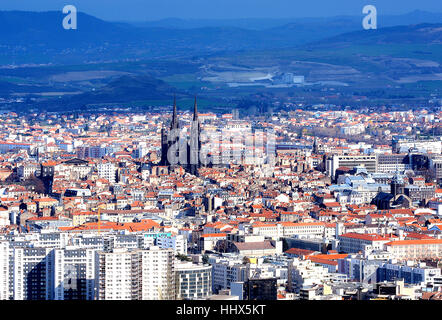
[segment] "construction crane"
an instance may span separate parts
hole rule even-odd
[[[101,233],[101,210],[105,205],[106,204],[102,204],[98,205],[98,235],[102,234]]]
[[[99,206],[98,211],[98,235],[100,235],[101,227],[101,221],[100,216],[101,212],[101,208]]]

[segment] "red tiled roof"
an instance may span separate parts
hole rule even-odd
[[[442,239],[424,239],[420,240],[401,240],[389,242],[384,245],[392,246],[411,245],[417,245],[436,244],[442,244]]]
[[[228,235],[225,233],[212,233],[208,234],[204,234],[200,236],[204,238],[209,238],[213,237],[215,238],[220,237],[224,237],[224,238]]]

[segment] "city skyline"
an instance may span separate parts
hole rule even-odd
[[[147,1],[20,1],[0,3],[0,301],[94,301],[93,308],[103,301],[148,301],[139,315],[159,311],[165,317],[213,318],[242,316],[275,318],[278,310],[286,317],[308,301],[340,301],[339,311],[355,317],[361,313],[356,301],[394,301],[425,307],[425,301],[442,300],[442,3],[386,0],[296,1],[281,0]],[[39,302],[47,316],[53,316],[52,309]],[[138,313],[117,304],[120,311]]]

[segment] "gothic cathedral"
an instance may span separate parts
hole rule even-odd
[[[189,137],[183,137],[179,124],[177,113],[176,99],[174,97],[174,100],[172,120],[168,131],[163,127],[161,131],[161,158],[160,165],[174,168],[181,165],[186,171],[194,175],[198,175],[198,168],[201,167],[200,155],[201,145],[201,126],[198,118],[197,103],[196,97],[195,96],[194,109],[194,113],[190,128],[190,133]]]

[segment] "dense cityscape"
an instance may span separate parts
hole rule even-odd
[[[239,117],[237,110],[225,114],[200,113],[196,99],[193,111],[182,111],[179,105],[163,106],[167,112],[149,113],[44,113],[21,115],[11,112],[2,114],[0,120],[0,226],[0,299],[9,300],[371,300],[387,299],[426,300],[441,299],[442,219],[442,138],[436,134],[440,128],[440,111],[414,110],[399,112],[317,111],[299,110],[275,113],[268,117]],[[181,159],[187,159],[178,153],[193,154],[192,143],[198,154],[196,162],[171,163],[171,148],[179,139],[187,147],[173,151]],[[204,151],[211,161],[202,161]]]
[[[72,310],[83,316],[119,317],[204,318],[252,317],[256,320],[281,317],[360,317],[366,314],[396,318],[419,311],[433,314],[426,306],[442,300],[442,2],[433,0],[309,0],[191,0],[105,0],[1,0],[0,5],[0,300],[14,315],[56,317]]]

